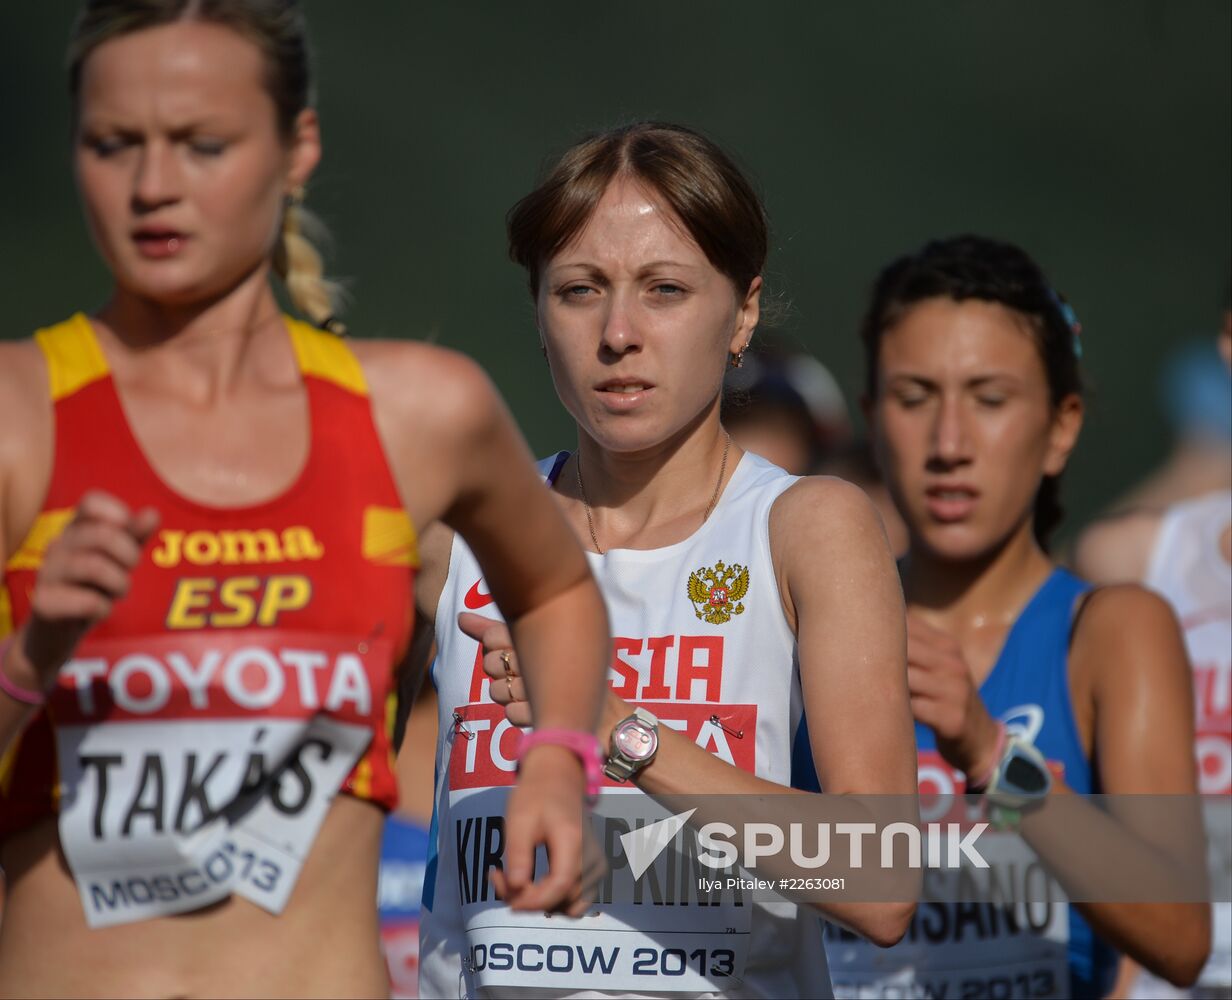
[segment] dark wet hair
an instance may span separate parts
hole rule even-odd
[[[1052,287],[1036,262],[1019,246],[974,235],[963,235],[929,242],[921,250],[897,258],[881,272],[874,284],[870,304],[860,329],[865,351],[866,391],[871,399],[880,393],[878,367],[881,337],[917,303],[942,296],[957,302],[971,299],[998,303],[1020,314],[1027,322],[1045,370],[1053,407],[1072,394],[1082,395],[1084,387],[1079,362],[1081,354],[1080,329],[1068,304]],[[1051,534],[1063,519],[1058,476],[1044,476],[1036,496],[1033,527],[1037,541],[1046,551]]]

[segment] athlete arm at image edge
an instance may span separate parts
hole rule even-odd
[[[415,633],[404,667],[404,675],[400,680],[399,718],[409,715],[413,707],[413,699],[430,681],[428,677],[436,652],[436,619],[439,602],[448,576],[454,532],[441,522],[433,522],[420,532],[418,540],[419,566],[416,573],[414,598],[416,607]]]
[[[531,455],[490,381],[471,363],[475,397],[454,423],[465,421],[457,498],[442,520],[461,533],[478,562],[492,597],[506,615],[515,648],[523,660],[534,665],[532,679],[548,678],[550,683],[531,683],[529,691],[541,728],[593,731],[606,685],[607,660],[610,644],[605,607],[581,549],[534,466]],[[558,910],[576,917],[585,912],[601,874],[584,808],[584,772],[577,757],[563,746],[540,745],[523,758],[506,806],[505,849],[502,867],[491,873],[499,896],[514,910]],[[546,873],[534,881],[534,855],[537,844],[545,844],[550,862]]]
[[[31,343],[0,343],[0,573],[19,541],[7,538],[7,529],[11,521],[9,507],[13,490],[12,478],[23,465],[30,465],[26,453],[27,443],[21,429],[28,431],[34,423],[29,416],[41,402],[32,397],[31,388],[38,383],[39,374],[46,383],[45,371],[33,364],[38,352]],[[34,712],[34,708],[0,693],[0,759]],[[18,676],[15,670],[17,651],[6,647],[0,660],[0,670],[4,670],[6,679],[20,687],[28,683],[28,678]],[[4,637],[0,643],[6,642],[11,637]]]
[[[605,608],[581,551],[537,473],[528,450],[495,388],[476,363],[459,354],[427,345],[380,344],[367,352],[384,410],[384,431],[401,470],[435,470],[436,501],[444,507],[438,519],[461,534],[481,565],[492,594],[510,618],[515,645],[527,660],[551,668],[561,683],[540,686],[534,696],[547,725],[576,730],[593,728],[605,683],[608,642]],[[584,773],[577,758],[562,747],[547,746],[535,749],[523,762],[506,810],[506,849],[502,896],[513,909],[574,911],[583,906],[591,886],[584,858]],[[550,861],[547,873],[531,881],[535,845],[546,844]],[[419,610],[431,612],[446,571],[439,571],[437,594],[418,599]],[[402,476],[403,489],[415,489],[416,479]]]
[[[4,757],[13,741],[17,737],[34,713],[35,708],[0,692],[0,760]],[[11,649],[10,635],[0,639],[0,671],[4,671],[6,680],[20,687],[16,680],[15,673],[10,665],[15,659],[16,652]],[[4,566],[8,558],[2,527],[0,527],[0,567]],[[0,477],[0,495],[2,495],[4,484]]]
[[[1094,657],[1096,671],[1094,685],[1096,712],[1092,757],[1098,761],[1102,792],[1110,795],[1159,794],[1195,796],[1193,693],[1189,666],[1176,616],[1161,598],[1137,586],[1116,586],[1094,591],[1076,627],[1071,657]],[[1178,985],[1192,985],[1206,960],[1210,944],[1210,908],[1208,903],[1164,903],[1080,902],[1074,904],[1100,936],[1156,974]],[[1056,852],[1072,854],[1072,839],[1058,830],[1065,843],[1041,836],[1042,814],[1038,820],[1027,814],[1021,828],[1024,838],[1047,860],[1056,865]],[[1067,786],[1057,781],[1051,794],[1073,794]]]
[[[491,383],[481,375],[486,396],[484,417],[472,428],[465,454],[469,459],[459,502],[442,520],[460,533],[476,557],[493,598],[505,616],[521,661],[532,665],[527,686],[538,727],[592,731],[606,687],[609,635],[605,606],[579,544],[534,466],[530,453]]]
[[[1160,514],[1150,511],[1140,511],[1098,520],[1089,526],[1078,539],[1071,554],[1071,564],[1077,575],[1095,584],[1144,582],[1150,558],[1158,537]],[[1128,996],[1142,967],[1129,956],[1122,956],[1116,980],[1111,991],[1111,996]]]
[[[37,709],[36,702],[88,629],[109,615],[113,604],[125,596],[143,547],[157,527],[158,513],[150,507],[134,511],[116,497],[94,489],[81,496],[69,525],[44,549],[30,598],[31,614],[5,643],[0,664],[6,684],[25,695],[0,694],[0,757],[5,753]],[[53,449],[46,367],[40,351],[29,341],[0,346],[0,375],[0,475],[1,523],[11,527],[8,505],[12,503],[17,484],[6,478],[6,470],[20,470],[37,480]],[[4,566],[12,539],[0,539],[0,567]],[[31,415],[45,414],[45,421]]]
[[[1076,904],[1095,928],[1125,951],[1114,994],[1121,995],[1132,986],[1139,962],[1175,984],[1190,984],[1201,969],[1209,936],[1200,904],[1163,904],[1136,906],[1125,904]],[[1144,583],[1159,536],[1162,514],[1152,510],[1139,510],[1098,520],[1083,532],[1073,550],[1073,565],[1078,575],[1097,585]],[[1153,658],[1169,688],[1189,690],[1189,667],[1172,614],[1135,587],[1111,596],[1111,603],[1126,606],[1122,615],[1105,607],[1092,623],[1088,615],[1078,634],[1086,638],[1091,630],[1108,631],[1111,641],[1125,641],[1132,650],[1143,648],[1133,635],[1140,633],[1148,648],[1163,639],[1167,647],[1158,657],[1127,661],[1144,667]],[[1178,720],[1133,724],[1145,713],[1102,705],[1097,720],[1096,757],[1121,764],[1129,779],[1134,781],[1132,758],[1147,749],[1142,764],[1158,766],[1160,760],[1153,748],[1159,732],[1175,734],[1183,726]],[[1100,670],[1112,698],[1125,698],[1130,688],[1123,676],[1106,680],[1110,666]],[[1117,778],[1101,774],[1106,792],[1116,793]],[[1163,711],[1181,715],[1173,699],[1164,699]],[[1154,782],[1138,782],[1130,790],[1158,789]],[[1166,770],[1180,774],[1188,761],[1182,759]],[[1140,618],[1128,604],[1145,604],[1145,618]],[[1145,695],[1139,699],[1144,707],[1161,708]],[[1172,932],[1179,932],[1181,949],[1171,947]],[[1167,760],[1178,757],[1175,747],[1161,758]],[[1131,735],[1146,728],[1142,741]],[[1192,717],[1185,728],[1192,733]],[[1123,746],[1128,756],[1115,748]]]
[[[446,580],[454,530],[460,534],[478,560],[491,593],[510,622],[522,658],[551,672],[551,682],[532,692],[545,725],[589,730],[597,717],[606,677],[608,640],[605,608],[582,552],[536,470],[529,451],[495,386],[477,363],[459,353],[431,345],[393,341],[368,341],[355,343],[371,385],[378,424],[392,456],[400,485],[408,497],[423,489],[423,469],[433,470],[444,510],[420,528],[421,568],[416,587],[417,610],[434,626],[437,603]]]
[[[772,548],[783,555],[782,579],[795,612],[805,715],[822,721],[808,731],[819,781],[828,794],[916,796],[917,790],[917,754],[906,679],[905,609],[899,577],[881,517],[862,490],[834,479],[804,480],[784,496],[771,517]],[[907,930],[915,910],[915,903],[850,903],[838,905],[832,915],[884,947],[896,943]],[[912,872],[914,890],[919,891],[918,872]]]

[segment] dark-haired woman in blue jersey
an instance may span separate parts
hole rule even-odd
[[[1133,585],[1096,590],[1052,563],[1047,538],[1059,520],[1058,481],[1078,437],[1083,417],[1077,322],[1033,261],[1017,247],[969,236],[934,242],[891,263],[878,277],[862,331],[867,357],[866,411],[879,463],[911,538],[901,573],[908,607],[908,678],[919,749],[921,792],[981,792],[1001,823],[1020,830],[1023,837],[1001,835],[1007,850],[1027,842],[1043,857],[1063,901],[1067,846],[1040,834],[1038,809],[1047,797],[1076,793],[1194,793],[1191,693],[1183,644],[1174,617],[1162,600]],[[1116,947],[1175,983],[1192,982],[1202,965],[1209,937],[1207,909],[1199,903],[1047,903],[1010,881],[999,907],[922,903],[909,933],[897,948],[876,953],[837,928],[827,934],[836,993],[863,996],[1100,996],[1112,986]],[[1152,848],[1150,831],[1132,833]]]

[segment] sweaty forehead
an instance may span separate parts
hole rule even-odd
[[[235,31],[222,25],[188,21],[141,30],[108,40],[89,54],[82,68],[80,104],[83,117],[113,116],[139,123],[170,125],[221,116],[233,118],[268,112],[270,102],[264,86],[264,58],[258,46]]]
[[[975,300],[954,301],[947,298],[935,298],[913,305],[882,337],[879,354],[883,373],[888,376],[911,373],[939,377],[974,377],[1000,373],[1029,377],[1034,374],[1044,375],[1042,362],[1027,321],[1024,317],[998,303]]]
[[[584,258],[589,262],[610,266],[635,267],[650,261],[670,261],[697,267],[706,266],[709,262],[680,219],[657,193],[634,179],[621,177],[614,180],[603,194],[587,222],[551,262],[555,266],[564,266]]]

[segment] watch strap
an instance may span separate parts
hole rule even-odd
[[[604,762],[602,770],[607,777],[620,782],[627,782],[636,771],[632,762],[626,758],[612,753]]]
[[[1041,804],[1051,790],[1052,776],[1045,757],[1031,742],[1011,734],[1008,738],[1001,758],[983,792],[985,800],[990,804],[1007,812],[1019,814]],[[1032,789],[1018,786],[1011,780],[1007,780],[1007,772],[1014,764],[1025,765],[1037,774],[1040,787]]]

